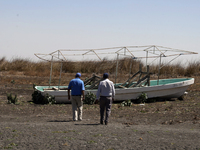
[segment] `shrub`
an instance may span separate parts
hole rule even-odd
[[[34,91],[32,95],[32,99],[35,104],[41,104],[43,100],[43,97],[41,93],[37,91]]]
[[[8,104],[13,104],[11,103],[16,104],[18,100],[17,98],[17,95],[13,96],[12,96],[11,92],[10,94],[7,94]]]
[[[129,106],[129,108],[132,104],[131,100],[125,100],[127,101],[123,101],[121,104],[121,106]]]
[[[56,97],[51,95],[47,93],[46,93],[43,98],[43,104],[55,104],[56,103],[55,98]]]
[[[32,99],[35,104],[55,104],[56,103],[55,98],[55,96],[53,96],[47,93],[44,95],[41,94],[41,92],[37,91],[35,88],[36,85],[33,84],[34,91],[32,95]]]
[[[143,93],[139,96],[138,96],[136,100],[137,100],[137,103],[143,103],[147,102],[148,97],[147,94],[142,92]]]
[[[56,103],[55,98],[54,96],[50,95],[47,93],[43,96],[40,92],[36,91],[34,91],[32,95],[32,99],[35,104],[55,104]]]
[[[85,99],[84,103],[87,104],[91,105],[94,104],[96,99],[96,95],[94,93],[90,92],[89,92],[85,95]]]

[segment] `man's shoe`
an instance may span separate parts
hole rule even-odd
[[[105,125],[108,125],[108,122],[105,122]]]
[[[103,125],[103,121],[99,121],[101,122],[99,123]]]

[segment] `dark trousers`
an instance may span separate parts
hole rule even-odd
[[[100,121],[103,122],[104,120],[104,116],[105,110],[106,108],[106,113],[105,122],[109,122],[108,121],[111,111],[112,101],[112,97],[101,96],[100,99]]]

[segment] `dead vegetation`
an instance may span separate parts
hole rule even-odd
[[[14,74],[17,72],[23,72],[23,74],[29,76],[33,76],[48,77],[50,73],[51,63],[42,61],[36,62],[27,59],[17,58],[13,59],[9,61],[4,57],[0,59],[0,71],[6,71],[11,73],[9,74]],[[79,72],[89,74],[95,73],[97,74],[101,74],[105,72],[107,72],[111,74],[115,74],[116,70],[116,60],[109,60],[105,59],[102,61],[91,61],[77,62],[67,61],[63,63],[62,69],[62,73],[74,73]],[[187,66],[180,64],[182,63],[177,63],[164,66],[160,71],[160,75],[162,75],[166,77],[179,76],[196,76],[200,74],[200,62],[198,61],[192,61],[194,62],[189,62]],[[140,64],[142,64],[145,69],[145,65],[140,61],[133,60],[129,58],[124,58],[119,60],[118,67],[118,72],[119,76],[120,74],[124,76],[130,73],[132,74],[138,71],[139,65]],[[60,74],[61,63],[55,62],[53,64],[53,76],[57,78]],[[150,72],[155,75],[157,74],[159,65],[151,65],[150,68]]]

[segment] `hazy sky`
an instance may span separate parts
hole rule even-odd
[[[124,46],[147,45],[157,45],[197,52],[200,53],[200,0],[120,0],[122,1],[114,0],[43,0],[0,0],[0,30],[0,57],[4,56],[8,59],[19,57],[22,58],[29,58],[33,60],[37,60],[33,53],[48,53],[60,49],[79,49],[98,48]],[[199,55],[192,55],[196,59],[200,56]],[[192,59],[191,56],[186,59]]]

